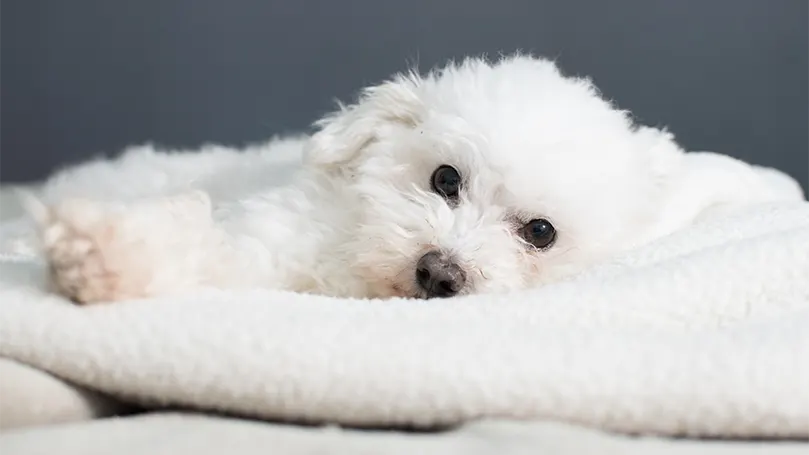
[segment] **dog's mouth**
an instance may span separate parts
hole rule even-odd
[[[414,282],[409,291],[405,291],[401,286],[397,285],[391,286],[392,293],[391,297],[408,299],[413,300],[442,300],[453,297],[457,297],[472,294],[467,290],[463,291],[457,294],[450,296],[440,296],[430,295],[425,291],[420,289],[417,283]]]
[[[411,289],[406,289],[401,285],[396,283],[392,283],[390,287],[391,291],[392,291],[390,297],[397,298],[425,300],[427,299],[426,293],[419,291],[415,283],[409,287]]]
[[[414,300],[429,300],[430,298],[425,291],[419,289],[418,285],[415,281],[407,287],[397,283],[392,283],[389,288],[391,292],[385,297],[390,298],[400,298]]]

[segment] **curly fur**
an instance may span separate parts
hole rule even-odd
[[[41,226],[43,249],[50,263],[55,290],[84,304],[181,292],[198,287],[262,287],[346,297],[426,297],[415,280],[415,262],[426,252],[438,248],[451,254],[469,277],[460,294],[512,291],[562,279],[595,262],[660,237],[687,225],[708,207],[779,199],[750,166],[725,157],[686,154],[666,130],[634,125],[627,112],[606,101],[588,79],[564,76],[552,61],[519,54],[492,62],[477,58],[451,64],[423,76],[410,72],[363,91],[358,100],[321,119],[313,136],[279,139],[238,152],[213,145],[195,153],[165,153],[146,147],[130,150],[115,161],[98,161],[62,171],[50,180],[31,209]],[[450,205],[430,188],[431,173],[443,163],[456,167],[464,178],[458,205]],[[519,236],[520,226],[535,218],[549,219],[558,232],[556,243],[549,249],[535,249]],[[277,168],[296,159],[302,157],[302,166]],[[694,160],[709,162],[709,166],[693,167]]]

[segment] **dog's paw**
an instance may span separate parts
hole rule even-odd
[[[83,304],[116,300],[118,284],[118,274],[105,266],[105,261],[101,251],[111,239],[104,238],[113,235],[114,226],[108,226],[107,232],[86,231],[78,228],[69,216],[65,218],[56,218],[51,224],[44,228],[43,237],[43,247],[49,267],[49,284],[52,291]]]
[[[124,206],[81,200],[68,201],[52,207],[41,206],[32,213],[39,223],[41,245],[49,270],[49,284],[52,291],[81,304],[90,304],[148,297],[157,292],[169,292],[174,287],[185,286],[193,277],[188,276],[193,271],[185,261],[188,252],[195,247],[195,230],[210,221],[210,201],[202,193],[189,193],[178,196]]]
[[[98,204],[87,201],[72,201],[49,209],[48,218],[41,226],[41,236],[42,248],[49,267],[49,284],[52,291],[81,304],[108,302],[142,296],[148,283],[148,276],[137,261],[137,246],[123,236],[123,214],[115,213]]]

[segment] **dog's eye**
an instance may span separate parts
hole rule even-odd
[[[527,242],[540,249],[545,249],[550,247],[556,240],[556,230],[550,222],[544,219],[536,219],[526,223],[522,229],[522,236]]]
[[[462,180],[460,174],[454,167],[447,165],[441,165],[433,172],[431,179],[431,184],[433,191],[434,191],[446,199],[451,200],[457,198],[460,190]]]

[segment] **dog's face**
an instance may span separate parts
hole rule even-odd
[[[668,134],[649,128],[636,129],[626,115],[603,100],[588,81],[564,77],[551,62],[528,57],[514,57],[492,64],[475,59],[422,77],[410,74],[366,91],[360,101],[323,120],[307,154],[308,165],[341,179],[357,195],[358,219],[343,252],[354,258],[356,271],[368,284],[371,297],[400,296],[426,298],[520,289],[557,280],[611,253],[626,249],[643,239],[654,220],[668,170],[681,153]]]

